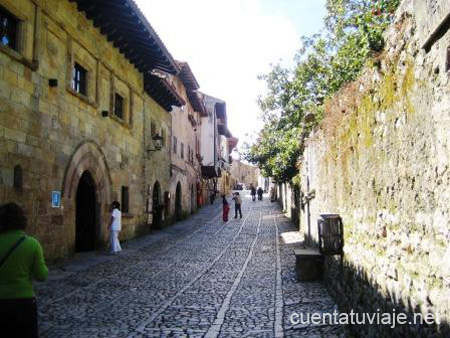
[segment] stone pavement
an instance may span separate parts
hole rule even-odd
[[[41,337],[271,337],[345,337],[344,327],[329,325],[292,325],[289,320],[292,313],[334,312],[334,303],[321,283],[297,283],[295,273],[294,244],[287,244],[280,238],[296,237],[293,226],[283,217],[277,204],[269,202],[265,195],[263,201],[252,202],[248,195],[243,200],[243,218],[232,219],[227,223],[221,222],[221,200],[217,199],[215,205],[204,207],[189,219],[145,237],[123,244],[124,252],[116,256],[107,256],[99,252],[82,255],[52,271],[48,282],[37,285]],[[232,217],[234,212],[233,206],[229,212]]]

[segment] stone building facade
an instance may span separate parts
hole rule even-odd
[[[258,168],[249,164],[244,163],[238,160],[233,160],[230,172],[232,177],[239,183],[244,183],[246,186],[251,184],[255,187],[257,187],[259,182],[259,172]]]
[[[201,125],[201,147],[202,169],[202,176],[206,183],[206,188],[205,195],[212,191],[216,191],[222,193],[228,193],[232,187],[232,181],[230,173],[230,166],[232,159],[230,155],[232,151],[238,143],[238,139],[233,137],[229,129],[228,130],[226,103],[222,100],[216,98],[202,93],[206,109],[206,114],[202,116]]]
[[[48,258],[66,257],[76,251],[90,250],[103,246],[106,240],[110,203],[114,200],[122,201],[123,215],[122,240],[149,230],[154,202],[163,203],[163,193],[171,191],[170,164],[170,143],[171,117],[169,113],[172,105],[182,105],[172,88],[162,79],[151,73],[154,68],[175,75],[180,69],[156,34],[131,0],[115,1],[107,7],[94,3],[87,6],[81,1],[55,0],[23,0],[17,1],[1,0],[1,14],[8,22],[8,35],[1,38],[0,54],[0,202],[15,201],[21,204],[26,211],[29,222],[28,232],[40,240]],[[153,151],[152,124],[164,138],[162,150]],[[113,18],[111,22],[102,21],[106,17]],[[124,43],[124,37],[135,37]]]
[[[202,97],[195,92],[199,89],[199,85],[187,62],[178,62],[181,69],[179,76],[172,76],[173,83],[184,103],[182,107],[175,107],[171,113],[172,119],[172,126],[171,173],[172,177],[171,192],[173,199],[171,206],[172,213],[176,220],[184,218],[188,215],[195,212],[202,203],[198,196],[201,192],[200,141],[201,114],[205,115],[205,108]]]
[[[395,22],[386,35],[386,49],[378,64],[367,68],[362,76],[339,93],[328,107],[323,125],[308,138],[302,165],[302,228],[315,244],[318,240],[317,221],[322,213],[339,213],[344,223],[344,255],[326,258],[326,278],[343,311],[370,312],[406,313],[411,321],[413,313],[432,314],[440,317],[440,324],[422,325],[400,325],[394,328],[384,325],[358,325],[354,327],[362,337],[390,336],[415,337],[449,336],[450,306],[450,222],[449,123],[450,99],[449,75],[450,65],[450,9],[448,1],[409,1],[403,1],[398,11]]]

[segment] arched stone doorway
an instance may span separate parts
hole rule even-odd
[[[162,219],[162,214],[164,206],[162,205],[161,200],[161,189],[160,185],[158,181],[156,181],[153,188],[152,203],[153,218],[152,225],[153,228],[157,228],[161,227]]]
[[[97,243],[97,235],[99,232],[97,221],[97,216],[96,189],[94,180],[89,171],[85,171],[82,175],[79,181],[76,193],[76,220],[75,252],[81,252],[95,250]]]
[[[93,141],[89,140],[85,140],[76,148],[69,162],[65,172],[65,176],[62,188],[62,204],[65,208],[65,217],[67,217],[69,226],[73,227],[68,234],[68,244],[76,251],[92,250],[99,247],[103,244],[106,245],[107,241],[107,227],[109,219],[109,205],[111,202],[111,181],[110,171],[107,164],[106,159],[100,147]],[[90,215],[87,219],[94,219],[94,243],[92,246],[92,234],[83,236],[81,232],[81,228],[82,210],[87,210]],[[76,227],[79,222],[80,226]],[[86,201],[83,200],[83,195]]]
[[[182,214],[182,191],[180,182],[178,182],[176,187],[175,202],[175,219],[178,220],[176,221],[181,220]]]

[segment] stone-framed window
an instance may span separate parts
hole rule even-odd
[[[188,147],[188,161],[191,162],[191,149],[189,144]]]
[[[125,116],[125,110],[124,112],[125,104],[125,100],[121,95],[116,92],[114,96],[114,115],[118,118],[122,120],[124,120]]]
[[[66,82],[66,88],[68,92],[95,108],[98,108],[99,99],[97,81],[97,72],[99,65],[99,60],[84,47],[69,37],[68,48],[68,53],[71,60],[67,63]]]
[[[177,154],[177,137],[174,136],[173,139],[173,153],[176,154]]]
[[[88,86],[88,71],[82,66],[79,63],[75,62],[74,63],[72,75],[72,89],[79,94],[81,94],[85,96],[87,96]]]
[[[181,159],[184,159],[184,143],[181,143],[180,146],[180,153]]]
[[[117,121],[121,123],[126,126],[131,127],[132,121],[132,91],[128,84],[120,79],[114,76],[112,85],[111,96],[111,107],[112,117]],[[152,138],[155,135],[151,135]]]
[[[123,186],[122,187],[121,195],[122,199],[121,198],[122,211],[124,213],[129,213],[129,187]]]
[[[1,1],[0,10],[0,51],[16,61],[21,63],[32,70],[36,70],[38,65],[40,45],[35,43],[40,35],[41,28],[38,23],[41,16],[41,10],[39,6],[24,8],[15,4],[14,1]]]
[[[18,41],[19,34],[20,20],[4,8],[0,7],[0,44],[19,52],[19,39]]]

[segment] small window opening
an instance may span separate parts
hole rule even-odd
[[[73,72],[72,85],[72,89],[76,91],[78,93],[86,96],[87,94],[87,70],[77,63],[74,64]]]
[[[19,20],[7,11],[0,7],[0,44],[8,47],[17,51],[18,49],[17,39],[18,35]]]
[[[153,122],[151,122],[151,137],[154,137],[156,134],[156,124]]]
[[[13,183],[14,188],[19,190],[23,188],[23,175],[22,168],[20,165],[16,165],[14,168],[14,172]]]
[[[122,186],[122,212],[127,213],[129,212],[129,188],[124,186]]]
[[[121,119],[123,119],[124,107],[124,98],[118,94],[116,92],[115,97],[115,101],[114,112],[115,116]]]

